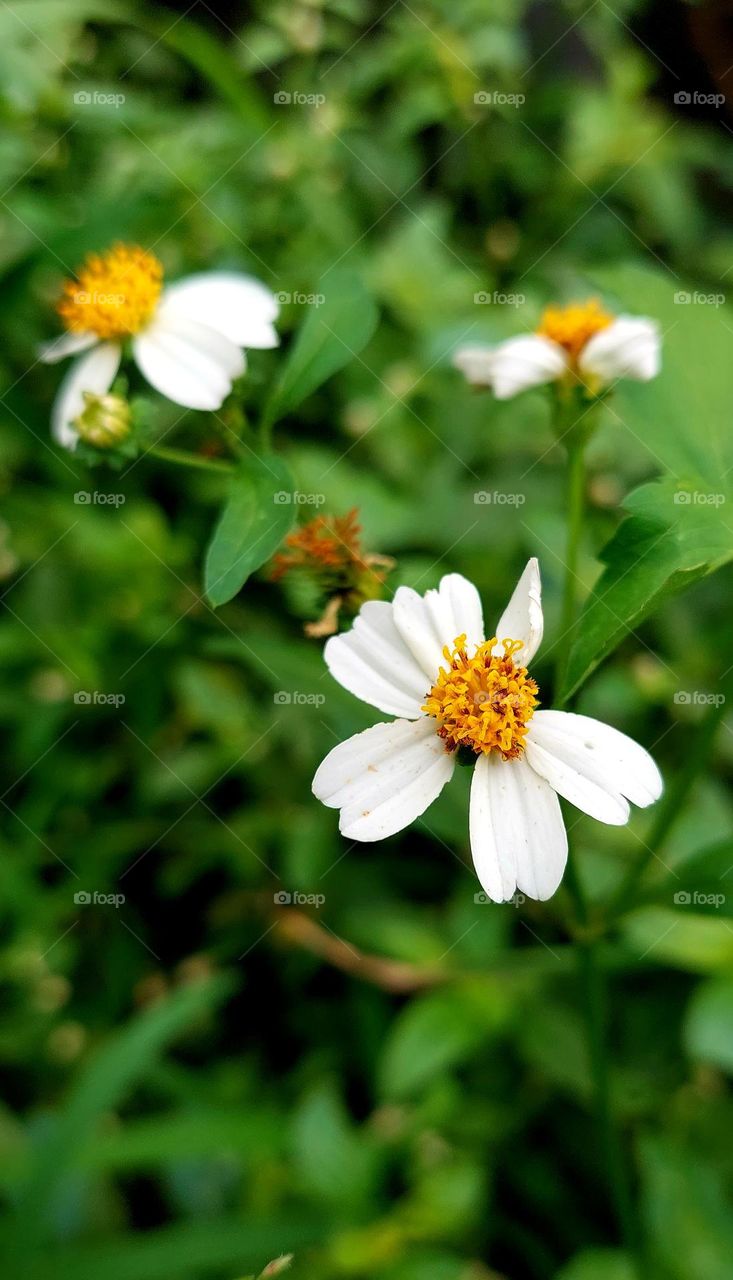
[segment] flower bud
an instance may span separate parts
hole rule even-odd
[[[81,439],[87,443],[102,449],[112,448],[124,441],[129,434],[131,419],[130,407],[127,401],[121,397],[113,394],[97,395],[86,390],[83,394],[85,408],[73,424]]]

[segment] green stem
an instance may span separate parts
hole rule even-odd
[[[181,450],[159,445],[154,445],[147,452],[161,459],[178,465],[220,473],[230,473],[233,469],[232,464],[222,460],[210,459]]]
[[[563,685],[570,645],[570,635],[574,627],[577,612],[578,582],[577,568],[584,513],[585,475],[585,439],[580,435],[571,435],[567,441],[568,459],[567,530],[564,582],[560,622],[559,641],[560,649],[556,667],[555,691],[558,695]]]
[[[580,935],[576,940],[578,969],[583,992],[589,1060],[594,1086],[594,1100],[603,1162],[606,1172],[613,1206],[621,1238],[631,1258],[637,1257],[640,1280],[643,1275],[640,1241],[620,1132],[614,1113],[608,1062],[607,1035],[607,997],[605,972],[600,958],[598,941],[591,936],[585,936],[592,922],[585,894],[577,872],[574,857],[570,855],[566,872],[566,884],[574,901]]]
[[[574,902],[577,931],[575,942],[579,976],[582,989],[589,1060],[594,1089],[594,1103],[601,1151],[619,1234],[631,1257],[637,1257],[640,1280],[643,1273],[640,1251],[640,1234],[637,1226],[619,1125],[615,1116],[608,1065],[606,980],[598,940],[593,933],[593,920],[572,852],[566,869],[566,884]],[[564,681],[571,634],[575,627],[578,605],[578,559],[583,527],[585,488],[585,445],[592,431],[592,421],[573,419],[575,411],[572,403],[569,407],[570,421],[565,431],[560,430],[567,418],[567,407],[559,406],[556,426],[558,435],[565,443],[568,455],[567,530],[564,580],[555,692],[559,694]]]

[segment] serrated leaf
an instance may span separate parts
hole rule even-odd
[[[349,270],[334,271],[321,282],[320,290],[325,300],[321,305],[312,307],[292,347],[265,411],[265,421],[272,423],[290,412],[324,382],[358,354],[373,334],[378,317],[375,303],[357,274]]]
[[[269,559],[281,543],[294,520],[293,483],[289,469],[283,460],[274,454],[243,460],[232,479],[230,492],[207,549],[204,579],[206,596],[214,607],[224,604],[236,595],[253,572]]]
[[[560,697],[566,700],[623,638],[669,598],[733,557],[733,520],[727,517],[733,503],[733,490],[724,478],[733,472],[733,434],[729,425],[733,400],[733,367],[729,359],[733,314],[717,302],[720,295],[694,293],[661,273],[631,266],[595,274],[607,297],[616,296],[631,313],[649,315],[658,321],[663,337],[663,361],[661,375],[644,385],[622,379],[614,389],[610,407],[619,432],[629,430],[666,474],[659,483],[639,487],[623,504],[630,514],[601,555],[605,569],[578,624]]]
[[[733,526],[721,518],[720,508],[728,505],[728,494],[719,483],[717,492],[707,491],[708,481],[681,483],[669,477],[662,482],[642,486],[629,495],[624,505],[630,513],[601,555],[606,566],[583,612],[570,653],[565,684],[560,694],[563,701],[576,691],[605,657],[665,601],[733,558]]]

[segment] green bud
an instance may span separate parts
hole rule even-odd
[[[113,394],[97,395],[86,390],[83,394],[85,408],[73,424],[81,439],[87,443],[101,449],[113,448],[124,441],[129,434],[131,421],[131,411],[128,402],[121,397]]]

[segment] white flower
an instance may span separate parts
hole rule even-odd
[[[79,438],[74,423],[83,410],[85,391],[100,396],[107,393],[119,369],[125,340],[131,341],[132,356],[148,382],[172,402],[195,410],[218,410],[231,389],[232,381],[244,372],[246,364],[243,348],[271,348],[279,344],[273,325],[278,313],[277,299],[264,285],[249,276],[228,272],[199,273],[163,288],[161,264],[153,255],[135,246],[116,245],[104,255],[90,255],[75,281],[67,281],[58,309],[68,332],[42,348],[39,357],[48,364],[78,354],[60,387],[52,414],[52,433],[66,447],[74,449]]]
[[[629,801],[645,808],[660,797],[663,780],[651,756],[628,736],[587,716],[552,710],[535,710],[537,687],[525,669],[540,645],[543,629],[539,565],[531,558],[490,640],[485,640],[481,601],[474,586],[458,573],[443,577],[438,588],[421,596],[409,587],[399,587],[392,602],[365,602],[350,631],[328,640],[324,653],[331,674],[351,693],[397,719],[376,725],[336,746],[322,763],[313,780],[313,793],[326,805],[340,809],[340,831],[349,839],[372,842],[400,831],[425,811],[452,776],[457,756],[474,764],[469,813],[470,842],[476,873],[487,896],[497,902],[510,900],[516,891],[543,901],[557,890],[566,862],[568,845],[558,794],[601,822],[620,826],[629,820]]]
[[[479,345],[463,347],[455,353],[454,363],[472,385],[491,388],[497,399],[508,399],[528,388],[563,379],[582,384],[593,394],[617,379],[624,378],[647,381],[659,374],[661,359],[659,327],[653,320],[641,317],[621,316],[614,318],[600,307],[595,299],[583,304],[572,304],[565,308],[551,307],[546,310],[536,333],[519,336],[494,346]]]

